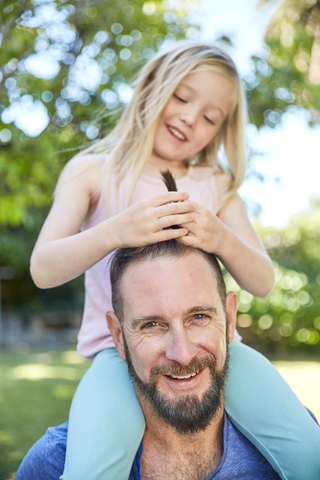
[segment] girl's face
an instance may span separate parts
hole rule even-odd
[[[181,169],[181,164],[188,158],[202,150],[216,136],[233,106],[235,93],[234,82],[222,74],[204,70],[187,75],[178,86],[166,105],[160,117],[156,133],[153,152],[149,164],[165,167]]]

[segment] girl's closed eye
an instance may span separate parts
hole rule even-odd
[[[174,98],[175,98],[179,101],[183,103],[187,103],[187,100],[184,99],[176,94],[173,94]]]
[[[213,125],[217,124],[216,123],[216,122],[205,116],[204,115],[204,119],[209,123]]]

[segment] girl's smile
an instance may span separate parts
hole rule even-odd
[[[166,105],[160,117],[155,137],[153,152],[145,171],[148,175],[158,175],[159,169],[168,167],[175,173],[179,175],[184,174],[186,169],[185,161],[203,149],[216,136],[233,107],[234,101],[234,82],[224,75],[208,70],[203,70],[188,74],[178,86]]]
[[[184,134],[178,129],[169,125],[166,126],[175,139],[177,139],[181,141],[187,141],[187,138],[185,134]]]

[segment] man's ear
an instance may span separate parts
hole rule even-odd
[[[235,293],[231,291],[227,294],[226,299],[226,305],[227,319],[229,327],[229,343],[231,343],[232,342],[234,338],[234,334],[236,326],[237,313],[238,305],[237,298]]]
[[[106,313],[106,317],[109,330],[112,336],[120,357],[124,360],[126,360],[125,352],[124,349],[123,336],[120,322],[118,318],[114,312],[113,311],[109,311]]]

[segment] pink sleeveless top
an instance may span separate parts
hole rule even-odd
[[[112,253],[85,272],[85,301],[83,318],[78,337],[77,351],[83,356],[91,358],[100,351],[106,348],[114,347],[114,342],[107,327],[106,312],[112,310],[111,295],[111,288],[108,263]],[[215,214],[218,202],[217,191],[213,170],[205,167],[194,167],[190,166],[185,177],[176,180],[178,190],[188,192],[191,200],[202,205]],[[142,175],[139,180],[134,191],[130,205],[152,196],[167,192],[165,185],[161,179]],[[106,191],[103,187],[95,212],[91,217],[82,224],[82,231],[91,228],[117,213],[114,205],[109,205],[109,215],[107,209]],[[120,210],[124,209],[125,197],[125,184],[121,183],[119,193],[119,206]]]

